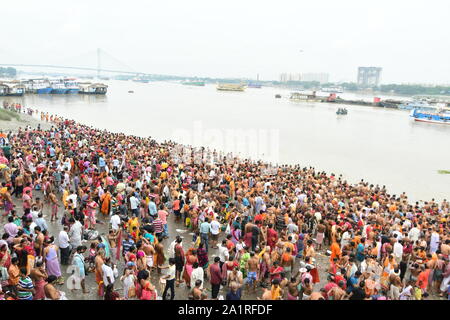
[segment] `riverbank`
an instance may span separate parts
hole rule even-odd
[[[50,129],[52,125],[49,123],[41,121],[30,115],[22,113],[18,113],[10,111],[4,109],[0,109],[0,130],[4,132],[16,132],[20,130],[18,129],[24,130],[28,126],[34,129],[40,124],[42,130],[46,130]],[[11,120],[6,120],[9,118]]]

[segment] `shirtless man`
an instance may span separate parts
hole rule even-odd
[[[202,296],[203,292],[200,288],[202,284],[202,280],[198,279],[200,280],[196,280],[195,285],[195,286],[192,290],[192,299],[195,300],[202,300]]]
[[[53,221],[57,221],[57,213],[59,205],[58,206],[58,201],[56,195],[52,192],[49,193],[49,198],[51,209],[51,217],[50,221],[53,222]]]
[[[258,280],[259,262],[259,258],[254,254],[256,253],[252,251],[251,253],[250,251],[250,258],[247,262],[247,266],[246,267],[248,271],[247,278],[247,284],[249,290],[251,285],[253,289],[253,292],[256,292],[256,284]]]
[[[117,252],[117,241],[118,235],[120,231],[118,230],[116,233],[115,231],[111,229],[109,232],[108,236],[108,240],[110,248],[110,254],[112,262],[113,262],[116,260]]]
[[[344,280],[343,282],[342,280],[338,282],[338,286],[336,286],[332,288],[328,291],[327,295],[329,298],[329,300],[343,300],[344,297],[346,293],[344,289],[345,285]]]
[[[47,299],[54,300],[60,300],[61,298],[61,293],[55,288],[54,284],[57,279],[56,276],[52,275],[50,275],[47,280],[47,284],[44,287],[44,292]]]
[[[142,249],[146,255],[147,267],[150,273],[154,265],[154,258],[155,250],[153,246],[147,239],[143,238],[143,242]]]
[[[10,195],[14,195],[15,193],[15,197],[18,198],[22,197],[23,187],[23,176],[19,174],[16,178],[14,182],[15,186],[13,193]]]
[[[37,225],[34,229],[36,236],[36,238],[34,242],[34,248],[36,253],[36,257],[42,257],[43,253],[43,247],[44,239],[45,239],[44,235],[41,231],[41,228],[38,226]]]
[[[299,293],[298,286],[301,281],[301,277],[292,277],[290,282],[287,285],[287,300],[298,300],[299,296]]]
[[[324,288],[321,288],[319,292],[312,292],[309,300],[325,300],[325,296],[324,296],[326,293]]]
[[[30,277],[33,281],[36,290],[36,294],[34,296],[34,300],[42,300],[45,298],[44,287],[46,283],[45,279],[46,280],[48,276],[47,272],[46,272],[42,262],[41,261],[36,263],[36,267],[32,269],[30,273]]]
[[[441,245],[441,254],[446,258],[448,258],[450,255],[450,239],[448,239],[446,240]]]
[[[233,268],[232,273],[231,271],[228,275],[227,283],[229,287],[232,282],[238,284],[239,288],[242,287],[243,283],[243,277],[242,273],[237,266]]]
[[[96,256],[95,257],[94,261],[95,263],[95,273],[97,285],[98,283],[99,285],[102,280],[103,282],[103,274],[102,267],[104,263],[104,258],[101,251],[98,251]]]
[[[322,249],[322,245],[324,238],[325,229],[326,229],[325,225],[321,223],[319,223],[317,227],[317,249],[318,251]]]

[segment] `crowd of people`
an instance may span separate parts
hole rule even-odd
[[[182,146],[170,141],[158,142],[152,139],[101,130],[40,111],[40,119],[51,124],[51,129],[21,128],[16,132],[0,132],[1,216],[4,231],[0,243],[0,298],[8,300],[68,299],[61,286],[65,282],[68,289],[89,294],[87,283],[92,272],[95,279],[97,297],[107,300],[128,299],[157,300],[186,296],[190,299],[333,300],[419,300],[449,296],[450,264],[449,212],[450,204],[447,200],[410,203],[406,194],[390,195],[385,188],[363,181],[352,185],[341,177],[298,165],[273,166],[262,162],[223,156],[205,149]],[[169,238],[170,225],[182,226],[190,231],[191,238],[180,232],[172,242]],[[63,277],[66,268],[72,272],[68,278]]]

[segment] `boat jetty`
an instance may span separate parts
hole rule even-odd
[[[108,86],[102,83],[80,82],[75,78],[60,78],[56,79],[40,78],[35,79],[30,79],[7,81],[0,81],[0,96],[22,96],[25,94],[101,94],[103,95],[107,93]]]
[[[26,90],[25,86],[18,81],[3,81],[5,82],[0,82],[0,96],[23,96]]]

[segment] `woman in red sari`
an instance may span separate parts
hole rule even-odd
[[[191,278],[191,274],[193,270],[193,265],[195,262],[199,262],[197,255],[197,250],[194,248],[190,248],[187,253],[186,256],[186,262],[183,274],[183,278],[188,288],[190,288]]]

